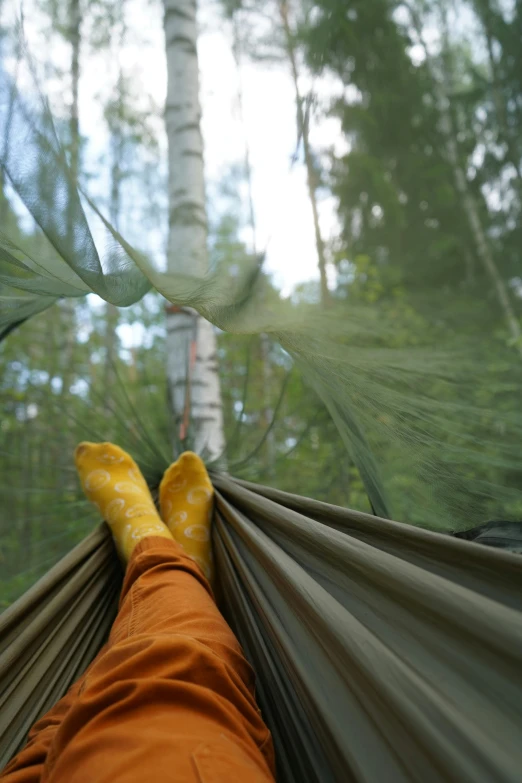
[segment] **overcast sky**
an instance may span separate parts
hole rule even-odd
[[[306,191],[306,173],[300,162],[292,166],[291,162],[296,146],[296,113],[293,87],[286,64],[251,63],[245,56],[239,75],[232,53],[230,26],[223,20],[219,3],[214,0],[199,0],[200,35],[198,43],[201,81],[200,90],[207,181],[211,194],[233,164],[244,161],[245,144],[248,143],[252,170],[253,190],[257,227],[258,249],[267,250],[267,268],[275,273],[276,282],[287,292],[298,282],[318,277],[311,210]],[[129,27],[141,31],[149,41],[142,76],[144,88],[150,90],[157,104],[163,106],[166,89],[166,73],[161,8],[156,4],[155,11],[143,14],[143,0],[130,0]],[[318,150],[325,150],[332,145],[343,148],[338,123],[328,120],[312,126],[313,140]],[[335,207],[331,198],[321,202],[321,222],[325,237],[329,238],[336,229]],[[125,54],[130,67],[140,57],[139,48],[130,43]],[[323,82],[315,85],[326,101],[326,91],[335,89],[331,84]],[[239,77],[242,81],[243,117],[239,109],[238,93]]]
[[[276,273],[276,280],[287,290],[297,282],[318,277],[311,209],[306,188],[306,172],[301,162],[291,165],[296,146],[296,115],[294,90],[286,64],[274,65],[244,61],[241,69],[244,123],[241,123],[237,97],[238,75],[225,25],[219,23],[218,14],[209,12],[208,5],[201,14],[202,30],[199,43],[201,78],[201,95],[206,167],[210,182],[217,180],[229,164],[240,156],[248,139],[253,178],[253,188],[259,243],[267,252],[267,267]],[[313,140],[318,150],[334,145],[340,149],[342,141],[338,124],[332,120],[313,125]],[[321,224],[326,239],[336,230],[335,208],[332,198],[321,201]],[[329,85],[322,84],[315,87],[325,93]]]
[[[253,191],[257,226],[258,250],[267,250],[267,268],[274,273],[276,282],[287,294],[297,282],[318,277],[311,210],[306,189],[306,174],[301,161],[290,165],[296,146],[296,113],[293,87],[286,64],[251,63],[245,58],[241,73],[243,88],[243,119],[238,108],[238,71],[232,55],[230,26],[222,18],[219,0],[200,0],[200,23],[199,52],[201,83],[202,124],[208,190],[211,195],[232,164],[244,161],[245,142],[249,145],[253,179]],[[151,96],[158,108],[164,105],[166,89],[166,72],[161,3],[148,0],[126,0],[128,32],[124,49],[120,55],[126,74],[132,74],[144,107]],[[87,168],[96,175],[88,186],[95,196],[97,187],[107,190],[107,169],[96,160],[106,141],[99,96],[111,88],[117,77],[117,61],[109,54],[96,56],[84,51],[80,99],[80,131],[88,139]],[[44,18],[30,12],[26,4],[25,25],[31,52],[39,61],[49,57],[49,49],[45,34],[41,32]],[[312,140],[316,150],[325,150],[334,144],[339,152],[344,144],[335,120],[323,120],[312,124]],[[330,197],[320,203],[321,223],[326,240],[336,231],[335,205]],[[52,80],[46,73],[46,88],[56,106],[67,102],[62,79]],[[54,62],[66,65],[70,56],[69,47],[55,36],[51,56]],[[336,90],[332,83],[314,83],[314,91],[325,101]],[[158,135],[163,136],[162,121],[157,119]],[[11,0],[13,7],[19,6],[17,0]],[[155,244],[152,234],[148,242]],[[305,81],[302,89],[310,87]]]

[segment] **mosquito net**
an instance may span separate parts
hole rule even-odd
[[[440,95],[443,77],[430,67],[429,46],[416,67],[408,43],[382,46],[377,34],[390,37],[390,19],[380,3],[319,3],[311,40],[302,39],[311,68],[320,68],[327,51],[330,67],[371,95],[337,106],[351,148],[332,167],[332,186],[344,217],[341,246],[328,248],[337,276],[326,297],[304,284],[290,295],[279,292],[263,267],[261,254],[245,249],[229,219],[221,222],[211,241],[211,266],[203,273],[190,270],[190,258],[175,258],[168,271],[133,241],[73,168],[70,145],[54,119],[25,52],[0,67],[0,698],[8,708],[5,759],[21,744],[32,719],[64,690],[100,646],[115,611],[120,574],[98,518],[79,490],[71,453],[79,440],[112,440],[133,453],[154,493],[173,455],[192,445],[190,421],[187,433],[174,426],[165,368],[167,307],[196,312],[216,329],[227,446],[208,462],[219,493],[215,545],[229,601],[224,609],[262,677],[263,708],[272,720],[285,779],[297,779],[304,758],[317,779],[341,779],[346,769],[390,763],[410,780],[413,762],[437,756],[432,779],[476,779],[477,773],[515,781],[517,740],[517,636],[520,622],[517,556],[475,547],[464,569],[468,544],[430,531],[488,542],[519,534],[510,526],[522,518],[518,248],[515,248],[520,204],[515,175],[502,174],[481,143],[468,139],[478,121],[488,139],[491,101],[469,89],[453,113]],[[346,661],[362,661],[347,628],[370,639],[379,665],[367,672],[368,693],[351,680]],[[365,762],[342,734],[349,700],[362,734],[381,750]],[[326,701],[311,666],[298,655],[305,641],[319,662],[329,661],[330,691]],[[469,748],[452,756],[436,718],[421,725],[414,712],[434,712]],[[403,699],[402,691],[386,690],[380,665],[387,661],[416,699]],[[127,347],[114,341],[116,323],[139,328],[140,340]],[[492,146],[512,157],[510,124]],[[74,655],[63,644],[89,615]],[[502,194],[506,225],[483,194]],[[381,612],[385,602],[400,620],[403,638]],[[346,697],[340,712],[329,712],[341,682]],[[386,715],[375,708],[376,687],[388,697]],[[387,741],[386,715],[397,732],[397,751]],[[452,686],[467,696],[454,717]],[[395,80],[396,110],[381,83]],[[306,101],[300,100],[299,133],[306,133]],[[385,120],[397,112],[409,120],[390,128]],[[382,24],[374,24],[366,9],[380,9]],[[457,76],[466,60],[460,48],[454,66]],[[357,56],[343,56],[347,40]],[[495,697],[502,685],[505,710]],[[489,714],[498,716],[488,737]],[[470,671],[458,669],[469,654]],[[401,662],[407,643],[410,667]]]

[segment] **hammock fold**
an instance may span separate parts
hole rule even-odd
[[[222,608],[257,673],[259,702],[274,736],[280,781],[326,781],[519,782],[522,760],[522,569],[517,555],[215,474],[216,499],[214,543]],[[4,765],[23,744],[30,726],[64,694],[104,643],[114,618],[122,574],[106,526],[99,527],[0,617],[0,764]]]

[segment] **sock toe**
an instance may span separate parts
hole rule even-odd
[[[172,539],[171,533],[161,520],[158,514],[146,483],[138,467],[130,455],[114,444],[82,442],[75,450],[75,461],[83,488],[87,496],[98,508],[111,529],[118,550],[123,560],[127,561],[137,543],[146,536],[154,535]]]
[[[161,516],[177,542],[180,543],[189,556],[197,563],[208,578],[212,576],[211,524],[213,504],[213,488],[202,460],[192,452],[185,452],[166,471],[160,485],[159,495]]]

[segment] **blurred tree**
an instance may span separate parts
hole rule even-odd
[[[321,176],[318,161],[312,149],[310,137],[310,120],[313,103],[312,93],[303,94],[301,86],[301,70],[303,66],[299,59],[297,30],[300,16],[309,10],[309,2],[286,0],[222,0],[225,12],[231,18],[233,25],[234,48],[238,70],[241,66],[241,53],[246,50],[248,56],[256,60],[281,62],[287,61],[295,94],[297,139],[295,155],[296,161],[302,144],[304,161],[307,177],[308,194],[311,207],[320,282],[320,295],[323,306],[328,306],[330,299],[327,274],[327,257],[326,244],[322,235],[319,212],[319,190],[321,186]]]
[[[104,34],[99,33],[95,46],[96,51],[106,51],[113,66],[114,81],[108,94],[106,89],[99,97],[104,109],[104,117],[109,133],[110,191],[108,209],[110,222],[118,231],[128,234],[129,218],[124,230],[122,220],[126,212],[132,212],[132,199],[128,197],[124,202],[124,185],[128,192],[131,188],[131,182],[137,183],[136,191],[153,206],[161,213],[153,191],[163,188],[164,182],[158,178],[153,184],[149,182],[147,166],[155,162],[158,172],[161,168],[158,140],[152,124],[159,113],[151,100],[139,103],[136,87],[141,82],[134,71],[126,72],[123,66],[123,55],[132,33],[127,23],[127,0],[108,0],[108,6],[104,17],[107,28]],[[106,327],[105,383],[107,399],[110,399],[110,389],[113,382],[117,355],[120,347],[118,338],[119,308],[107,302],[105,307]],[[141,239],[143,232],[139,232],[137,238]]]
[[[464,167],[466,159],[459,150],[458,137],[466,133],[462,121],[463,115],[457,102],[455,113],[450,110],[450,95],[454,94],[453,74],[455,70],[452,66],[453,53],[450,45],[446,7],[441,3],[440,11],[441,21],[441,50],[437,61],[431,54],[424,37],[422,20],[418,10],[412,2],[409,8],[414,28],[424,53],[426,64],[432,80],[433,92],[440,117],[439,126],[442,133],[446,157],[454,172],[455,185],[473,237],[477,255],[481,262],[493,285],[499,305],[503,312],[512,342],[522,358],[522,331],[513,307],[507,286],[500,273],[492,252],[476,200],[468,183],[468,179]]]
[[[506,292],[511,282],[501,242],[496,240],[492,266],[478,250],[477,220],[488,224],[479,234],[490,245],[489,225],[493,223],[484,196],[485,183],[477,161],[489,143],[476,119],[482,107],[483,92],[475,89],[474,63],[459,56],[453,66],[466,71],[457,80],[467,79],[470,86],[465,92],[448,87],[443,95],[440,78],[433,67],[433,55],[422,46],[419,54],[419,33],[423,33],[424,23],[417,13],[415,25],[411,25],[411,3],[406,14],[396,15],[405,5],[394,6],[383,0],[339,2],[335,0],[319,0],[313,20],[302,32],[310,64],[318,72],[335,74],[344,85],[344,97],[332,106],[332,113],[340,117],[350,150],[343,158],[333,160],[332,188],[339,198],[343,240],[336,257],[373,290],[372,296],[423,295],[475,286],[479,303],[479,291],[501,303],[503,317],[508,315],[500,291]],[[465,106],[466,129],[455,129],[455,116],[458,106]],[[518,313],[508,319],[512,337],[516,337]],[[498,271],[500,287],[490,285],[495,266]],[[493,329],[498,327],[498,319],[494,311],[488,314]],[[434,17],[424,8],[433,34]],[[474,259],[479,255],[484,272]],[[430,10],[438,12],[438,5],[433,3]],[[450,120],[454,134],[447,129]]]
[[[339,277],[336,297],[345,300],[348,314],[360,301],[375,306],[375,345],[414,349],[418,346],[449,346],[493,372],[487,391],[467,389],[465,406],[486,404],[516,411],[515,398],[498,392],[493,378],[494,371],[508,368],[516,355],[506,347],[518,348],[520,297],[516,295],[516,265],[520,270],[520,243],[517,253],[511,244],[514,228],[520,221],[520,208],[513,183],[506,188],[505,169],[511,153],[507,146],[497,145],[490,132],[500,124],[491,117],[492,103],[483,75],[487,72],[480,47],[468,45],[458,21],[459,3],[452,18],[450,39],[445,27],[445,7],[437,0],[423,4],[326,0],[318,0],[307,24],[300,29],[309,64],[317,72],[340,81],[343,96],[332,104],[330,112],[341,120],[349,151],[339,159],[332,156],[331,186],[338,199],[342,231],[336,253]],[[404,452],[396,451],[391,442],[374,445],[387,471],[397,516],[421,522],[414,503],[407,502],[411,486]],[[488,459],[463,469],[467,476],[511,487],[520,480],[496,465],[496,451],[487,432],[485,416],[474,432],[478,452],[488,451]],[[435,376],[423,393],[429,398],[460,402],[456,385],[452,390]],[[448,454],[433,455],[431,466],[434,486],[439,472],[446,472],[452,450],[457,442],[450,431],[444,434]],[[479,513],[499,512],[485,497]],[[378,317],[394,326],[386,334],[378,329]],[[510,205],[504,210],[491,206],[498,200]],[[459,372],[448,356],[448,370]]]
[[[522,149],[519,132],[522,116],[519,97],[522,92],[522,60],[520,48],[520,36],[522,9],[519,3],[514,3],[511,20],[505,17],[501,4],[493,0],[474,0],[471,4],[481,24],[487,50],[488,79],[486,83],[491,99],[487,113],[495,118],[490,127],[505,148],[505,159],[512,167],[517,180],[519,192],[522,185]],[[475,77],[480,81],[484,80],[483,74],[479,72]]]

